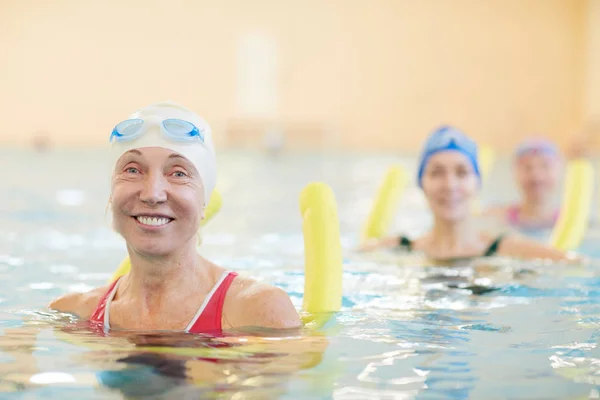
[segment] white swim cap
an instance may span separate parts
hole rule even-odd
[[[205,205],[209,202],[210,196],[216,184],[216,157],[213,144],[211,128],[202,117],[182,106],[170,101],[152,104],[137,111],[128,118],[144,120],[143,133],[134,139],[126,141],[112,140],[112,164],[113,172],[119,158],[125,153],[130,150],[148,147],[161,147],[171,150],[180,154],[190,161],[196,168],[202,180],[205,197]],[[165,136],[161,130],[161,123],[167,119],[178,119],[190,122],[196,126],[203,137],[203,141],[178,141]]]

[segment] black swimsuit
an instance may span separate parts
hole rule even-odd
[[[481,295],[498,290],[498,287],[455,283],[447,283],[446,286],[451,289],[457,289],[470,290],[473,295]],[[501,234],[493,241],[483,254],[482,257],[490,257],[496,255],[499,247],[504,238]],[[477,258],[478,257],[462,257],[458,258],[455,258],[443,260],[432,260],[434,264],[441,263],[447,266],[461,264]],[[399,237],[399,248],[408,252],[413,251],[413,245],[411,240],[404,236]],[[429,277],[430,280],[437,278],[443,280],[449,278],[443,274],[442,276],[433,276]]]
[[[505,236],[500,235],[493,241],[483,254],[482,257],[490,257],[496,255],[498,251],[500,245]],[[399,248],[409,252],[413,251],[413,244],[411,240],[404,236],[399,236]]]

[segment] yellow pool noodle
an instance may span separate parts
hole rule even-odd
[[[337,213],[337,206],[334,195],[330,187],[323,183],[316,183],[308,184],[300,194],[300,210],[303,221],[303,230],[305,257],[305,279],[303,303],[303,311],[309,314],[302,317],[305,324],[321,324],[330,317],[324,314],[340,311],[342,301],[342,251],[340,239],[339,221]]]
[[[479,149],[478,156],[478,162],[480,170],[482,183],[485,183],[489,177],[491,171],[495,160],[495,153],[491,146],[485,145],[481,145]],[[481,213],[482,208],[481,204],[481,200],[479,197],[472,203],[472,211],[475,215]]]
[[[489,176],[495,161],[495,152],[490,146],[486,145],[480,146],[478,160],[483,181],[490,177]]]
[[[559,218],[552,232],[550,240],[551,245],[561,250],[565,251],[574,250],[579,246],[585,235],[591,210],[592,197],[593,193],[594,171],[591,162],[585,159],[576,159],[568,163],[562,204]]]
[[[390,167],[387,172],[384,179],[379,188],[371,209],[363,229],[362,237],[363,241],[371,239],[378,239],[384,236],[387,232],[392,222],[396,212],[400,198],[408,182],[407,174],[401,167]]]
[[[201,226],[204,226],[209,221],[217,214],[221,207],[222,203],[222,197],[218,191],[214,190],[205,211],[205,219],[201,221]],[[130,260],[127,256],[121,263],[110,279],[108,283],[113,282],[117,279],[126,274],[130,271],[131,267]]]

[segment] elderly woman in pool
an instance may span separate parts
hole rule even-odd
[[[125,239],[131,263],[131,272],[108,286],[95,289],[87,293],[68,294],[52,302],[48,307],[63,312],[72,313],[101,327],[106,331],[112,327],[127,330],[174,330],[195,333],[207,333],[240,327],[295,328],[301,325],[299,316],[287,294],[282,290],[238,275],[212,263],[198,254],[196,247],[198,229],[216,180],[216,163],[210,128],[204,120],[196,114],[174,103],[167,102],[152,105],[140,110],[116,126],[111,135],[113,162],[110,203],[114,228]]]
[[[552,198],[558,182],[562,163],[559,151],[555,145],[549,141],[542,139],[528,139],[520,144],[517,148],[514,155],[514,172],[515,178],[523,198],[517,203],[512,205],[495,207],[487,211],[486,215],[494,216],[509,225],[518,229],[537,230],[552,228],[558,219],[559,210],[553,202]]]
[[[505,235],[494,237],[479,230],[475,225],[471,215],[471,201],[475,199],[480,187],[480,174],[477,159],[477,147],[475,142],[453,127],[444,126],[433,132],[426,142],[420,161],[418,173],[418,182],[424,193],[434,217],[433,227],[430,232],[415,240],[411,240],[404,236],[388,238],[366,244],[362,249],[369,250],[379,247],[400,247],[408,251],[422,251],[430,258],[436,260],[450,260],[494,255],[525,258],[544,258],[556,260],[570,259],[563,252],[528,239]]]

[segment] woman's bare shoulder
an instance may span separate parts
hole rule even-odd
[[[61,312],[73,314],[83,319],[89,318],[98,304],[101,298],[109,288],[105,285],[104,287],[100,287],[84,293],[70,293],[57,298],[48,305],[48,308],[54,310]]]
[[[576,263],[580,263],[584,260],[581,257],[573,253],[567,253],[548,245],[544,244],[532,239],[515,235],[507,235],[507,237],[503,238],[499,246],[498,251],[498,255],[526,259],[544,259],[558,261],[564,261]]]
[[[300,318],[288,294],[283,290],[275,286],[257,281],[248,277],[241,276],[237,276],[233,282],[225,303],[225,309],[230,311],[226,319],[234,327],[245,327],[288,328],[296,328],[301,326]]]

